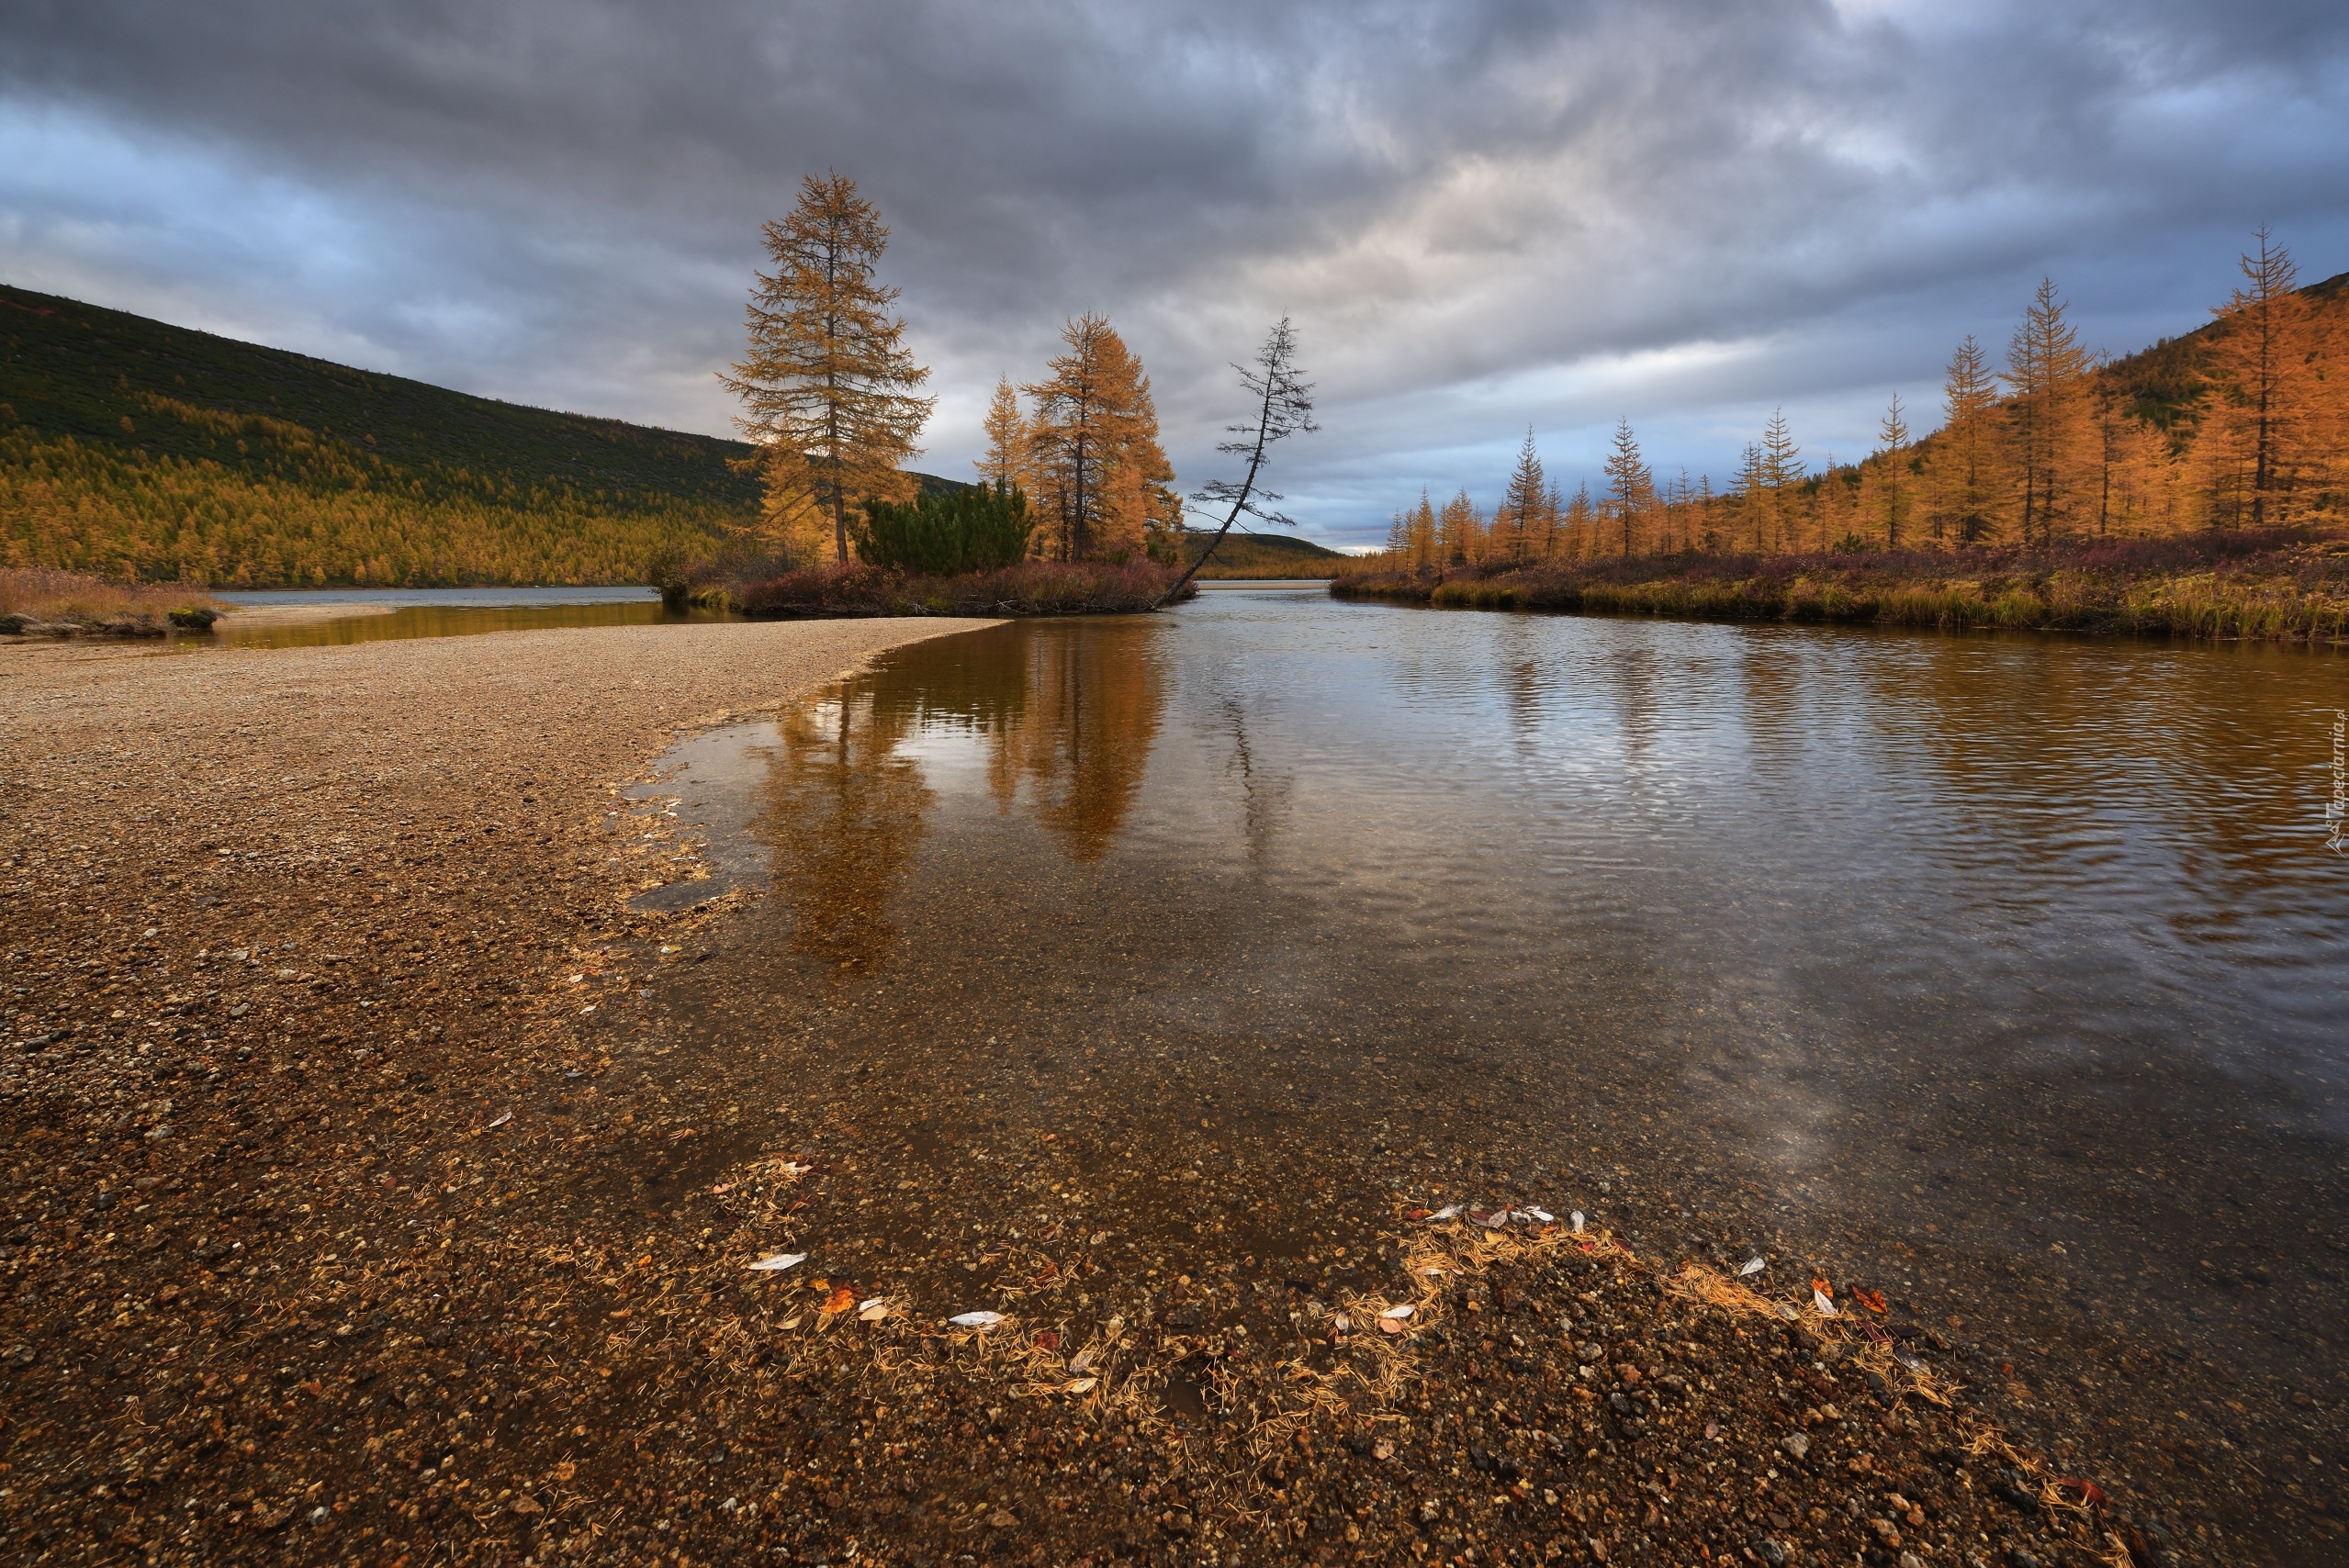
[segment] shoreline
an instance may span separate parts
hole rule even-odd
[[[972,1551],[997,1558],[1271,1561],[1850,1561],[2110,1553],[2113,1541],[2164,1562],[2167,1503],[2091,1471],[2103,1506],[1949,1400],[1989,1369],[1930,1325],[1770,1300],[1531,1210],[1552,1194],[1407,1193],[1332,1283],[1285,1280],[1204,1244],[1129,1266],[1057,1192],[1119,1158],[1178,1205],[1197,1172],[1072,1129],[1038,1130],[890,1072],[851,1099],[770,1080],[791,1041],[723,1040],[694,977],[738,930],[728,901],[667,917],[629,912],[625,900],[695,860],[657,804],[620,797],[676,735],[769,708],[890,645],[989,623],[855,622],[513,633],[165,661],[24,659],[5,700],[46,726],[9,838],[16,980],[45,1012],[13,1019],[0,1071],[10,1146],[23,1151],[0,1345],[13,1357],[5,1516],[13,1538],[52,1548],[107,1537],[243,1560],[450,1553],[489,1562],[549,1545],[592,1562],[775,1550],[837,1562],[851,1540],[888,1562]],[[770,1273],[745,1265],[824,1221],[887,1241],[894,1210],[925,1204],[984,1229],[967,1265],[895,1242],[856,1266],[838,1249]],[[1497,1226],[1423,1213],[1465,1199],[1505,1209]],[[1012,1193],[1069,1215],[1037,1226],[1008,1210]],[[983,1303],[1004,1320],[970,1332],[940,1321]]]
[[[2337,644],[2349,639],[2349,543],[2301,530],[2277,530],[2263,535],[2242,533],[2119,542],[2071,542],[2051,551],[1977,548],[1870,555],[1682,556],[1644,561],[1469,566],[1444,571],[1366,570],[1340,576],[1330,586],[1332,598],[1454,608],[1647,616],[1693,621],[1847,624],[1952,630],[2018,630]]]

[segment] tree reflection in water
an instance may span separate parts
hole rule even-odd
[[[1154,623],[1138,619],[1076,627],[1024,622],[912,645],[781,718],[770,777],[766,834],[775,850],[775,886],[797,911],[792,949],[831,968],[860,975],[878,969],[900,935],[889,905],[912,866],[935,799],[909,739],[932,744],[961,737],[983,746],[990,792],[1002,811],[1025,812],[1048,829],[1077,863],[1097,861],[1114,845],[1139,797],[1167,698]]]

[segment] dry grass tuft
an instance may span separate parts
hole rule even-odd
[[[122,623],[161,626],[174,610],[226,610],[228,606],[209,597],[201,585],[116,583],[85,575],[35,567],[0,568],[0,618],[20,618],[23,622],[42,626],[99,626]]]

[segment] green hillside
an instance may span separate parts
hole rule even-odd
[[[1340,553],[1293,536],[1233,531],[1216,550],[1213,557],[1198,575],[1208,579],[1307,577],[1329,577],[1346,557]],[[1197,560],[1211,542],[1212,534],[1195,533],[1185,536],[1185,563]]]
[[[221,585],[641,582],[657,555],[704,555],[725,530],[756,517],[757,483],[726,465],[748,449],[738,442],[508,404],[180,328],[71,300],[0,285],[0,565],[51,566],[151,580],[187,576]]]

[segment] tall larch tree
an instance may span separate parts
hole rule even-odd
[[[1768,492],[1768,511],[1772,532],[1770,549],[1785,549],[1789,522],[1794,502],[1787,492],[1808,477],[1781,407],[1775,409],[1766,426],[1760,450],[1763,467],[1762,477]]]
[[[1605,508],[1618,537],[1622,557],[1628,561],[1634,551],[1634,543],[1655,497],[1652,475],[1643,461],[1635,436],[1626,419],[1620,417],[1603,468],[1609,483]]]
[[[1000,376],[982,424],[988,443],[985,456],[974,463],[983,481],[999,487],[1016,486],[1033,487],[1028,466],[1029,437],[1028,424],[1019,403],[1017,393],[1007,376]]]
[[[1174,475],[1162,449],[1150,384],[1140,364],[1105,317],[1090,312],[1068,322],[1062,335],[1066,351],[1049,362],[1050,377],[1025,389],[1035,404],[1028,435],[1040,500],[1062,559],[1080,559],[1139,549],[1153,524],[1164,530],[1180,527],[1180,501],[1170,487]]]
[[[2257,249],[2239,258],[2245,286],[2235,287],[2227,305],[2214,311],[2222,326],[2210,358],[2221,398],[2204,434],[2228,482],[2222,489],[2247,497],[2248,505],[2224,509],[2257,526],[2288,520],[2302,441],[2310,421],[2309,364],[2312,346],[2308,302],[2297,290],[2297,270],[2287,250],[2264,227],[2256,231]]]
[[[802,544],[811,519],[829,517],[835,559],[849,558],[848,510],[868,498],[906,499],[916,486],[902,466],[920,451],[915,443],[935,401],[918,393],[929,375],[904,345],[905,320],[887,312],[900,292],[874,281],[889,231],[849,178],[833,174],[806,177],[793,212],[761,230],[773,271],[758,273],[747,311],[749,350],[721,379],[745,404],[736,424],[759,451],[769,526],[787,546]]]
[[[1504,542],[1504,552],[1513,563],[1523,564],[1539,553],[1534,538],[1540,528],[1546,487],[1533,431],[1529,425],[1522,448],[1504,490],[1504,496],[1494,527]]]
[[[1901,526],[1905,518],[1907,497],[1906,481],[1910,436],[1899,394],[1894,392],[1881,424],[1879,434],[1881,465],[1879,488],[1886,531],[1887,549],[1896,551],[1900,546]]]
[[[2021,542],[2048,543],[2069,498],[2067,483],[2077,450],[2085,378],[2093,362],[2066,319],[2066,308],[2051,279],[2043,277],[2010,342],[2005,376],[2009,391],[2008,414],[2021,497]]]
[[[1934,465],[1938,485],[1935,521],[1937,538],[1946,521],[1961,543],[1976,543],[1993,532],[1999,465],[1995,425],[1998,394],[1984,349],[1970,333],[1956,347],[1945,373],[1944,425],[1935,446]]]

